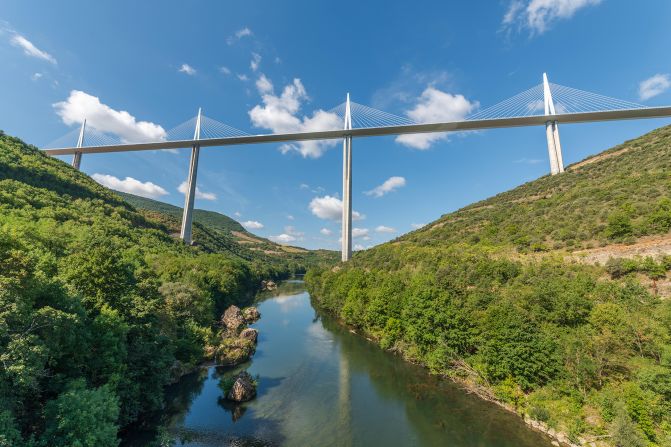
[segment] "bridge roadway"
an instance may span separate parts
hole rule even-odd
[[[80,153],[100,153],[187,148],[196,145],[201,147],[224,146],[295,141],[340,139],[347,136],[360,137],[442,132],[468,131],[501,128],[545,125],[548,121],[556,121],[562,124],[609,121],[614,120],[671,117],[671,107],[652,107],[648,108],[572,113],[478,120],[470,120],[436,123],[417,124],[335,130],[330,130],[296,133],[255,135],[220,138],[133,143],[102,146],[92,146],[46,149],[42,151],[53,156]]]

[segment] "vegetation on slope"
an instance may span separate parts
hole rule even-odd
[[[120,197],[59,160],[47,157],[35,148],[0,132],[0,446],[116,446],[119,429],[162,407],[164,386],[184,371],[202,361],[206,345],[213,342],[215,318],[230,304],[244,302],[267,275],[280,276],[291,273],[289,263],[266,265],[254,258],[251,262],[228,251],[185,246],[171,237],[169,229],[161,222],[140,213]],[[202,231],[219,231],[201,226]]]
[[[259,268],[268,268],[273,267],[282,271],[286,270],[293,273],[304,273],[308,268],[322,264],[333,264],[339,260],[339,253],[327,250],[311,250],[278,244],[250,233],[236,221],[219,213],[195,208],[193,217],[194,221],[193,231],[196,244],[201,250],[211,253],[229,253],[245,260],[254,262]],[[177,236],[180,230],[183,209],[166,203],[125,193],[117,193],[146,217],[162,223],[170,234]]]
[[[579,264],[569,251],[617,242],[635,242],[639,237],[655,234],[667,235],[671,227],[671,127],[666,127],[624,144],[553,177],[545,177],[445,216],[424,228],[373,249],[357,253],[350,263],[331,269],[314,269],[306,277],[316,303],[378,341],[381,347],[401,353],[406,359],[423,363],[435,372],[459,379],[486,396],[505,403],[519,412],[569,435],[573,442],[588,440],[615,446],[671,446],[671,301],[658,296],[640,283],[643,274],[657,280],[668,276],[671,258],[609,261],[608,266]]]

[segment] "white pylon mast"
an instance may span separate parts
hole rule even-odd
[[[180,236],[184,243],[192,245],[192,222],[196,188],[197,171],[198,165],[200,145],[196,142],[192,147],[186,193],[182,224]],[[201,122],[201,108],[199,108],[194,133],[194,140],[200,140]]]
[[[352,157],[352,135],[346,135],[343,140],[343,182],[342,235],[341,258],[343,262],[349,261],[352,253]],[[350,99],[348,92],[346,101],[344,125],[345,130],[352,130]]]
[[[546,121],[546,133],[551,170],[551,174],[553,175],[564,172],[563,160],[558,128],[558,121]],[[545,115],[556,115],[556,112],[551,91],[546,73],[543,73],[544,103],[544,107]]]
[[[80,148],[83,146],[86,123],[86,119],[84,119],[80,129],[80,131],[76,148]],[[72,163],[72,167],[78,170],[80,169],[81,157],[82,153],[78,151],[74,153]]]

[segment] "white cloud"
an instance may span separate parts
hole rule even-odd
[[[411,227],[414,229],[419,229],[425,226],[427,224],[423,223],[411,223]]]
[[[532,34],[541,34],[549,29],[550,24],[560,19],[566,19],[570,18],[579,10],[586,7],[599,4],[602,0],[513,0],[505,14],[502,21],[504,27],[509,29],[516,25],[520,28],[524,27],[529,29]]]
[[[67,100],[53,104],[56,111],[66,125],[81,124],[85,118],[89,127],[102,132],[114,134],[120,137],[123,142],[143,142],[165,140],[166,132],[160,125],[146,121],[137,121],[135,117],[126,111],[117,111],[105,104],[101,103],[99,98],[77,90],[72,90]]]
[[[242,215],[242,213],[238,211],[234,212],[234,215],[237,217],[241,217]]]
[[[295,238],[295,240],[303,240],[304,236],[304,232],[299,231],[293,226],[285,226],[284,229],[284,233],[289,235]]]
[[[255,127],[270,129],[273,133],[284,133],[305,132],[336,129],[342,126],[341,120],[337,115],[320,110],[314,111],[311,117],[305,116],[301,117],[297,116],[303,102],[308,100],[308,95],[300,79],[294,79],[292,83],[286,86],[278,97],[274,92],[273,85],[263,74],[256,83],[259,92],[262,98],[263,105],[257,105],[249,111],[250,120]],[[280,150],[284,153],[295,150],[305,157],[317,158],[321,156],[327,148],[336,144],[336,140],[323,140],[321,141],[308,141],[281,145]]]
[[[252,30],[247,27],[245,27],[235,32],[235,34],[227,38],[227,45],[231,45],[244,37],[248,37],[252,35],[254,35],[253,34]]]
[[[364,238],[368,237],[369,233],[369,229],[365,228],[356,228],[356,227],[352,229],[352,238]]]
[[[441,91],[430,85],[424,90],[413,109],[407,111],[406,114],[410,119],[419,123],[428,123],[457,121],[462,120],[470,113],[479,106],[478,101],[471,102],[459,93],[455,95]],[[448,133],[426,133],[424,134],[409,134],[398,136],[395,141],[412,148],[423,150],[428,149],[434,142],[447,139]]]
[[[342,220],[342,209],[343,205],[341,200],[336,197],[326,195],[323,197],[317,197],[312,200],[309,205],[310,211],[316,216],[322,219],[333,220]],[[352,211],[352,216],[353,220],[360,220],[366,217],[356,211]]]
[[[363,245],[359,244],[355,244],[353,247],[353,250],[358,251],[364,250],[366,249]]]
[[[371,195],[375,197],[381,197],[386,194],[406,185],[406,181],[404,177],[396,176],[392,176],[380,185],[376,187],[369,191],[364,192],[367,195]]]
[[[521,164],[538,164],[543,162],[545,160],[539,159],[532,159],[526,158],[523,158],[516,160],[512,163]]]
[[[263,224],[257,221],[254,221],[251,220],[240,223],[246,228],[249,229],[260,229],[265,228]]]
[[[671,87],[671,79],[669,74],[657,74],[639,83],[639,96],[641,100],[647,100],[662,93]]]
[[[98,173],[94,173],[91,177],[100,184],[111,189],[153,199],[169,194],[164,188],[151,182],[143,182],[128,176],[122,180],[114,176]]]
[[[231,74],[231,70],[227,67],[225,66],[221,66],[219,70],[220,70],[221,73],[225,75],[229,75]]]
[[[394,228],[382,225],[375,227],[375,231],[379,233],[395,233],[396,231]]]
[[[186,64],[182,64],[178,71],[186,74],[192,76],[196,74],[196,69],[185,63]]]
[[[10,40],[10,43],[16,47],[23,49],[24,54],[28,56],[37,58],[51,63],[55,65],[57,62],[55,58],[50,54],[45,51],[39,49],[31,42],[23,36],[19,34],[14,34]]]
[[[295,218],[293,215],[289,214],[285,217],[287,217],[287,219],[292,221],[296,219]]]
[[[269,239],[275,242],[282,244],[288,244],[288,243],[296,241],[296,237],[293,236],[285,233],[275,236],[270,236]]]
[[[244,74],[236,74],[237,78],[241,81],[245,82],[249,80],[249,78]]]
[[[198,199],[208,200],[213,201],[217,199],[216,194],[209,192],[202,192],[196,185],[195,197]],[[177,190],[182,194],[186,194],[187,190],[187,182],[185,181],[178,186]]]
[[[260,64],[262,58],[258,53],[252,52],[251,57],[252,55],[252,58],[250,62],[250,68],[253,72],[257,71],[258,68]]]
[[[323,228],[319,230],[322,235],[329,236],[333,233],[332,232],[330,229],[327,228]]]
[[[256,82],[256,86],[258,90],[261,94],[269,93],[273,91],[273,86],[270,80],[263,74],[262,73]]]
[[[31,80],[36,81],[42,78],[44,74],[37,72],[31,76]]]

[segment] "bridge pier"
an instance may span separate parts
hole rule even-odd
[[[342,212],[342,231],[341,260],[344,262],[351,260],[352,250],[352,135],[346,135],[343,140],[343,189]],[[348,92],[346,103],[344,130],[352,130],[350,101]]]
[[[199,157],[200,145],[196,143],[192,147],[188,177],[187,182],[187,188],[185,194],[185,201],[180,237],[185,244],[192,245],[192,222],[196,188],[197,170]],[[199,108],[194,134],[194,140],[200,140],[201,116],[201,109]]]
[[[71,164],[75,169],[79,170],[81,161],[82,154],[80,151],[76,151],[73,155],[73,159]],[[84,141],[84,136],[86,123],[86,119],[84,119],[80,131],[76,148],[82,148]]]
[[[546,121],[546,133],[551,170],[551,174],[554,175],[564,172],[563,160],[558,128],[558,121]],[[545,115],[555,115],[556,113],[548,80],[546,73],[543,73],[544,99],[544,103]]]

